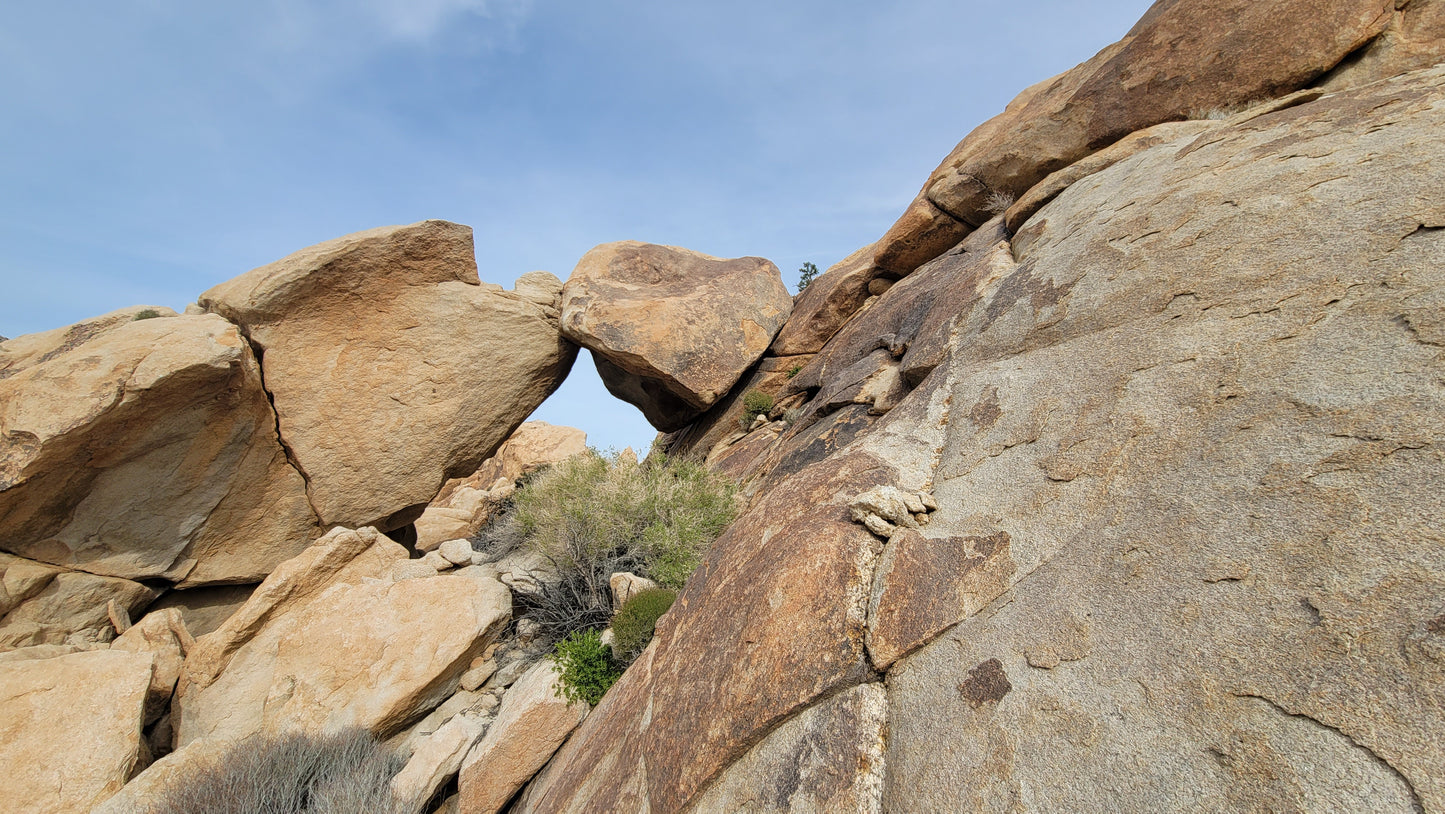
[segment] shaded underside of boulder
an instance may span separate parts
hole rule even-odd
[[[791,312],[792,301],[775,265],[761,258],[748,257],[726,260],[675,247],[625,241],[597,246],[582,257],[564,287],[562,299],[562,330],[568,338],[592,351],[598,371],[611,393],[639,407],[652,425],[665,432],[685,426],[723,396],[765,351]]]
[[[301,476],[287,463],[255,358],[235,327],[216,316],[177,316],[168,310],[130,308],[47,333],[19,337],[0,346],[0,420],[5,442],[0,457],[0,547],[24,557],[96,574],[131,579],[163,578],[187,585],[255,581],[311,541],[318,531]]]
[[[236,323],[258,352],[265,384],[279,418],[279,429],[294,464],[306,476],[310,500],[323,523],[392,529],[409,523],[449,478],[469,475],[566,378],[577,349],[559,335],[555,297],[561,283],[546,273],[531,272],[514,293],[478,281],[470,228],[438,220],[365,231],[313,246],[216,287],[201,296],[199,305]]]

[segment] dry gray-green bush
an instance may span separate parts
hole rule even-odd
[[[517,597],[525,615],[538,621],[549,638],[559,638],[574,630],[604,627],[611,615],[610,574],[628,570],[679,590],[709,544],[721,533],[735,514],[735,485],[698,465],[655,454],[642,463],[590,450],[553,467],[514,495],[516,525],[525,547],[541,555],[554,565],[558,576]]]
[[[400,814],[409,810],[390,795],[390,780],[405,764],[364,730],[351,730],[331,735],[287,734],[260,734],[241,741],[231,751],[208,762],[171,784],[149,810],[148,814],[385,814]]]

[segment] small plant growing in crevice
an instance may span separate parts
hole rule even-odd
[[[630,664],[641,654],[653,637],[657,620],[671,607],[677,596],[676,592],[662,588],[639,591],[622,604],[612,621],[612,627],[614,638],[613,651],[617,659],[625,664]]]
[[[805,290],[810,283],[816,278],[819,273],[818,267],[813,262],[805,262],[799,270],[799,277],[798,290],[800,293]]]
[[[804,366],[801,364],[796,364],[787,371],[787,378],[791,379],[797,376],[802,370]]]
[[[559,675],[556,691],[557,695],[569,701],[583,700],[594,707],[622,674],[624,667],[613,658],[611,648],[602,643],[598,630],[573,631],[554,646],[552,670]]]
[[[132,321],[137,321],[162,317],[158,311],[149,308],[136,312],[132,318]]]
[[[752,424],[759,415],[764,415],[771,411],[775,403],[773,396],[753,389],[745,394],[743,400],[744,413],[739,420],[740,427],[745,432],[749,430]]]
[[[989,213],[995,215],[1000,215],[1006,213],[1013,205],[1016,201],[1015,196],[1007,193],[996,191],[992,191],[985,202],[984,209]]]

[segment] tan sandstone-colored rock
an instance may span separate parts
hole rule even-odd
[[[170,310],[129,308],[54,331],[15,338],[0,350],[0,547],[24,557],[102,575],[132,579],[163,578],[188,585],[258,580],[277,563],[299,551],[317,532],[302,478],[286,461],[256,362],[237,329],[216,316],[177,316]]]
[[[612,597],[612,605],[614,613],[631,597],[642,591],[659,588],[658,584],[652,580],[637,575],[630,572],[617,572],[610,575],[609,584]]]
[[[140,760],[142,715],[151,678],[152,658],[147,654],[105,650],[0,664],[0,770],[6,780],[0,784],[0,811],[86,814],[125,784]]]
[[[109,613],[112,605],[123,614],[136,615],[156,597],[156,591],[138,582],[69,570],[0,553],[0,612],[0,650],[46,644],[107,643],[117,635]]]
[[[460,810],[469,814],[492,814],[499,811],[528,780],[540,769],[587,715],[590,708],[585,701],[568,702],[556,694],[558,676],[549,659],[533,666],[505,695],[500,709],[485,738],[472,749],[463,762],[459,778]]]
[[[371,545],[357,532],[342,531],[320,542],[265,582],[250,602],[217,632],[197,640],[174,705],[178,747],[200,738],[238,739],[261,730],[301,729],[309,732],[355,725],[385,739],[451,694],[461,673],[510,619],[510,593],[489,570],[472,568],[444,575],[393,582],[382,578],[405,553],[400,546],[372,533]]]
[[[1238,0],[1168,0],[1155,4],[1123,39],[1066,73],[1031,88],[1001,114],[966,137],[933,173],[917,200],[878,244],[877,264],[898,274],[906,274],[954,245],[968,230],[981,224],[1027,190],[1046,177],[1129,134],[1149,126],[1289,93],[1309,84],[1384,31],[1394,15],[1392,0],[1270,0],[1261,3]]]
[[[185,656],[194,645],[194,640],[187,629],[179,610],[172,608],[147,614],[141,621],[127,630],[111,644],[111,649],[152,655],[154,665],[149,692],[146,699],[145,724],[150,725],[168,710],[170,701],[183,667]]]
[[[1445,69],[1305,103],[1136,155],[1065,190],[1013,242],[1020,265],[960,320],[950,391],[959,418],[949,423],[935,491],[947,517],[927,532],[982,538],[926,556],[921,538],[899,553],[879,586],[899,601],[876,620],[899,648],[928,644],[890,669],[889,808],[1024,806],[1035,810],[1182,809],[1430,811],[1445,806],[1437,744],[1445,727],[1438,597],[1445,586],[1445,543],[1436,531],[1445,508],[1433,484],[1445,470],[1436,449],[1445,424],[1438,381],[1445,308],[1445,209],[1442,205]],[[959,555],[976,567],[946,569],[941,561]],[[930,600],[962,590],[966,605]],[[949,788],[941,777],[975,778]]]
[[[1331,72],[1320,85],[1327,90],[1338,90],[1356,87],[1413,70],[1426,68],[1445,60],[1445,3],[1440,0],[1397,0],[1391,21],[1385,31]]]
[[[466,715],[456,715],[419,743],[404,767],[391,781],[392,794],[399,800],[406,802],[412,812],[419,814],[438,789],[456,775],[469,750],[481,739],[485,729],[482,723]]]
[[[1445,811],[1439,745],[1445,738],[1445,500],[1445,401],[1441,391],[1445,309],[1445,67],[1223,123],[1203,135],[1152,146],[1071,184],[1009,240],[996,234],[897,283],[848,325],[852,333],[819,352],[839,363],[818,380],[817,401],[854,367],[845,359],[926,350],[935,361],[900,379],[906,392],[886,414],[850,429],[846,449],[807,441],[807,429],[781,440],[756,503],[716,544],[645,652],[525,794],[524,811],[681,810],[763,778],[745,751],[773,740],[843,688],[887,672],[885,782],[874,811]],[[812,594],[822,568],[848,558],[816,548],[832,526],[807,514],[881,484],[934,494],[928,526],[900,531],[858,566],[869,587],[866,670],[847,675],[852,656],[808,650],[823,641],[854,641],[816,622],[856,614],[856,596],[845,584]],[[821,749],[794,753],[852,777],[856,752]],[[789,492],[827,470],[840,491]],[[855,403],[824,414],[818,424],[865,410]],[[952,312],[922,307],[931,290]],[[781,586],[759,572],[790,574]]]
[[[310,247],[209,290],[199,300],[205,308],[238,324],[262,354],[262,369],[288,450],[308,481],[310,499],[324,524],[399,526],[411,522],[448,479],[470,473],[562,382],[575,356],[575,348],[559,335],[555,315],[537,303],[537,280],[530,278],[524,296],[478,281],[470,228],[438,220],[369,230]]]
[[[562,291],[562,331],[568,338],[590,349],[604,383],[613,394],[639,407],[652,425],[665,432],[681,428],[721,398],[765,351],[791,312],[792,301],[775,265],[761,258],[720,259],[682,248],[627,241],[597,246],[582,257]]]

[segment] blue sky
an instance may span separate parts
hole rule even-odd
[[[719,256],[761,255],[777,263],[791,288],[805,260],[824,268],[881,235],[955,143],[1029,84],[1065,70],[1122,36],[1150,4],[1142,0],[1016,3],[919,0],[889,2],[551,2],[544,0],[264,0],[228,4],[165,0],[77,0],[9,5],[0,43],[0,334],[14,337],[142,302],[180,309],[208,287],[313,243],[374,226],[440,218],[473,226],[482,278],[508,286],[523,272],[544,268],[565,279],[580,256],[598,242],[633,239],[684,246]],[[584,353],[570,378],[534,417],[584,428],[594,445],[645,449],[654,433],[636,410],[607,396]]]

